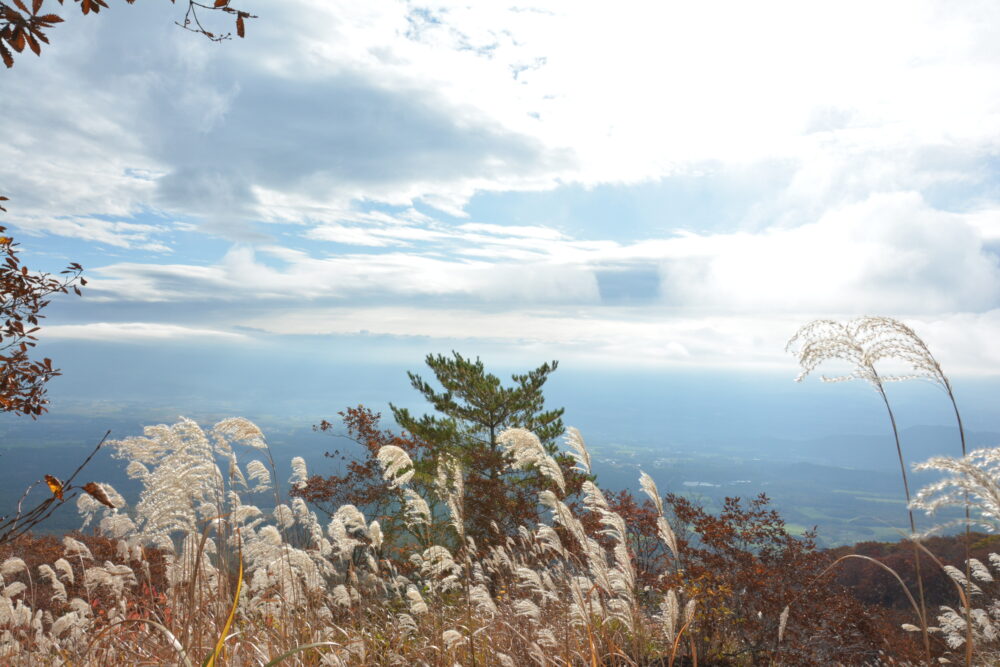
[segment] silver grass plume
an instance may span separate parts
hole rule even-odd
[[[289,483],[293,488],[300,489],[305,488],[308,477],[307,468],[304,458],[300,456],[296,456],[291,459],[292,476],[289,479]]]
[[[536,641],[539,646],[550,649],[557,647],[558,643],[554,634],[550,628],[541,628],[537,630],[536,637]]]
[[[943,507],[965,506],[967,494],[979,517],[970,518],[971,524],[983,526],[991,532],[1000,529],[1000,447],[973,450],[967,456],[958,458],[943,456],[933,457],[912,467],[914,471],[933,470],[952,474],[919,490],[910,504],[910,509],[922,509],[930,516]],[[940,525],[936,529],[964,523],[964,518]]]
[[[514,601],[513,606],[516,615],[526,617],[536,624],[540,622],[541,609],[532,600],[528,599],[519,599]]]
[[[436,478],[436,484],[438,492],[445,500],[451,516],[451,524],[458,536],[461,543],[465,543],[464,508],[464,472],[458,460],[450,456],[444,456],[438,464]]]
[[[912,328],[893,318],[867,316],[854,321],[857,336],[873,360],[892,359],[904,362],[912,369],[912,373],[900,376],[891,376],[882,380],[902,380],[919,378],[928,380],[951,392],[950,382],[926,344],[915,332]]]
[[[255,486],[248,490],[251,493],[255,493],[269,491],[271,484],[271,476],[269,471],[263,462],[255,459],[250,461],[246,467],[248,480],[256,482]]]
[[[27,589],[27,585],[22,582],[18,581],[5,586],[3,590],[3,597],[10,599],[11,598],[15,597],[23,592]]]
[[[676,561],[679,555],[675,534],[664,515],[664,509],[663,502],[655,482],[644,470],[640,475],[640,487],[651,499],[658,513],[657,522],[658,535],[661,541],[670,549],[671,553]]]
[[[38,567],[38,570],[41,580],[49,583],[53,588],[54,593],[51,599],[61,602],[66,602],[67,598],[67,593],[65,587],[58,577],[52,567],[46,564],[43,564]]]
[[[409,604],[410,613],[416,616],[428,612],[428,606],[424,601],[418,589],[413,585],[411,584],[407,587],[406,594]]]
[[[63,539],[63,544],[67,553],[71,555],[78,555],[82,558],[93,560],[93,557],[88,547],[84,544],[67,535]]]
[[[539,525],[536,531],[537,540],[545,549],[561,556],[565,556],[565,551],[557,532],[550,526],[544,523]]]
[[[690,598],[686,604],[684,610],[684,618],[685,624],[689,625],[694,622],[697,603],[697,601],[695,598]]]
[[[559,466],[553,458],[547,454],[538,437],[529,430],[521,428],[511,428],[504,431],[498,436],[497,441],[508,455],[512,457],[511,468],[517,470],[524,470],[533,464],[542,475],[555,482],[561,492],[565,494],[565,479]]]
[[[840,360],[849,364],[854,368],[849,374],[831,377],[821,376],[824,382],[836,382],[859,379],[869,382],[877,387],[890,378],[883,378],[875,371],[875,363],[879,359],[866,350],[859,335],[860,320],[852,320],[845,324],[832,320],[821,319],[806,324],[791,338],[786,346],[786,350],[796,355],[802,368],[795,381],[800,382],[820,365],[831,360]]]
[[[974,583],[968,580],[963,572],[957,568],[951,565],[944,565],[943,568],[944,572],[954,581],[960,585],[967,593],[978,594],[982,594],[982,589]]]
[[[972,557],[969,561],[970,568],[973,578],[983,583],[992,583],[994,580],[988,569],[982,562]]]
[[[589,475],[591,472],[591,458],[584,440],[579,430],[574,427],[568,427],[564,439],[566,445],[570,448],[572,456],[576,459],[577,463],[575,467],[578,471]]]
[[[409,525],[429,525],[431,522],[431,511],[425,499],[412,489],[406,488],[404,491],[404,521]]]
[[[470,600],[476,607],[479,614],[485,617],[491,618],[497,615],[498,610],[487,588],[484,584],[476,584],[470,591]]]
[[[450,650],[457,644],[464,640],[464,636],[456,630],[452,629],[448,629],[442,632],[442,639],[445,645],[446,650]]]
[[[782,610],[779,618],[778,639],[779,644],[783,639],[787,623],[789,617],[790,609],[788,605]]]
[[[609,506],[607,500],[598,486],[589,480],[583,482],[581,489],[585,506],[589,511],[601,513],[608,510]]]
[[[570,532],[581,546],[586,546],[587,538],[584,530],[578,519],[573,515],[571,510],[552,492],[548,490],[543,490],[539,495],[539,501],[546,507],[553,511],[553,518]]]
[[[149,426],[144,429],[144,437],[132,437],[107,443],[115,449],[114,457],[139,461],[152,469],[144,479],[144,489],[136,506],[135,516],[138,520],[138,531],[148,540],[164,548],[172,548],[172,535],[179,532],[197,531],[201,521],[221,514],[217,501],[217,490],[223,487],[223,478],[215,462],[216,454],[228,455],[229,451],[220,449],[212,444],[202,429],[194,421],[184,419],[171,426]],[[221,442],[225,445],[225,438],[216,438]]]
[[[380,448],[376,456],[383,469],[383,475],[392,488],[397,488],[408,483],[414,474],[412,461],[407,453],[400,447],[393,445],[387,445]]]
[[[402,631],[405,636],[413,635],[417,633],[418,629],[416,622],[410,614],[400,613],[395,616],[396,620],[397,626]]]
[[[377,520],[373,520],[368,527],[368,532],[371,539],[371,546],[376,552],[381,549],[383,541],[383,535],[380,524]]]
[[[266,449],[267,447],[262,430],[246,418],[236,417],[226,419],[219,422],[213,427],[214,434],[219,440],[222,447],[226,447],[225,442],[221,442],[224,438],[255,449]]]
[[[670,589],[660,604],[660,620],[668,641],[672,643],[676,635],[678,622],[680,614],[680,608],[678,598],[674,589]]]
[[[355,538],[368,538],[368,528],[366,520],[363,514],[358,508],[353,505],[347,504],[338,508],[335,514],[343,523],[345,529],[350,537]]]
[[[527,588],[530,592],[534,594],[543,592],[542,583],[539,573],[529,567],[519,566],[515,572],[520,581],[521,586]]]
[[[283,529],[287,529],[293,526],[295,522],[295,516],[291,509],[286,504],[278,504],[274,509],[272,513],[273,516],[278,525]]]
[[[11,576],[27,570],[27,567],[24,561],[18,557],[9,557],[0,566],[0,574],[5,577]],[[87,552],[89,557],[89,549]]]
[[[458,565],[454,562],[452,554],[445,547],[438,545],[432,545],[423,551],[420,557],[421,574],[425,577],[431,579],[454,573],[459,569]]]
[[[69,562],[63,558],[59,558],[54,563],[54,568],[57,572],[60,580],[70,584],[74,584],[74,572]]]

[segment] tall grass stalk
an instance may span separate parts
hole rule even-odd
[[[896,448],[907,505],[917,579],[919,598],[918,614],[927,664],[932,664],[927,618],[927,614],[920,563],[920,552],[915,542],[917,535],[904,459],[896,420],[884,389],[884,381],[904,379],[900,376],[881,377],[875,366],[876,362],[887,358],[899,358],[899,350],[881,344],[871,318],[864,317],[844,323],[831,320],[816,320],[805,325],[789,340],[786,349],[796,355],[802,368],[795,381],[801,381],[821,364],[830,361],[843,361],[854,367],[850,374],[833,377],[821,376],[824,382],[837,382],[858,379],[868,382],[882,398],[888,414]]]

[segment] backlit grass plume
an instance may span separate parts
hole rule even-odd
[[[833,382],[860,379],[869,383],[882,399],[888,414],[894,438],[908,511],[911,539],[916,540],[917,534],[905,463],[895,416],[885,390],[885,382],[913,379],[924,379],[936,384],[945,391],[953,408],[958,427],[962,454],[967,454],[964,429],[950,381],[924,341],[908,326],[894,318],[865,316],[842,323],[832,320],[821,319],[805,324],[789,341],[785,349],[796,355],[802,369],[795,381],[800,381],[824,363],[836,361],[848,364],[851,368],[849,373],[831,377],[822,376],[822,381]],[[930,653],[922,578],[920,574],[920,552],[915,542],[914,553],[926,656],[930,660]],[[901,374],[881,374],[876,366],[883,363],[901,365],[908,371]],[[968,559],[969,502],[966,497],[966,555]],[[971,633],[966,661],[971,664]]]

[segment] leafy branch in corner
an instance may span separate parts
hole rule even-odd
[[[49,304],[48,297],[56,293],[67,293],[71,290],[79,296],[81,292],[79,286],[85,286],[87,281],[82,277],[83,267],[73,262],[61,273],[64,277],[58,277],[45,273],[33,273],[20,263],[17,250],[18,244],[5,234],[6,228],[0,225],[0,411],[31,415],[34,419],[46,410],[46,395],[45,384],[53,377],[60,375],[60,370],[53,368],[51,359],[44,357],[41,361],[29,359],[29,349],[36,346],[36,332],[40,329],[38,321],[45,316],[39,313]],[[7,201],[6,197],[0,196],[0,201]],[[0,211],[7,210],[0,206]]]
[[[45,32],[65,19],[54,13],[43,13],[43,6],[46,0],[30,0],[31,8],[22,0],[0,0],[0,57],[8,69],[14,66],[13,52],[22,53],[26,47],[37,55],[41,55],[41,43],[50,44]],[[220,41],[231,38],[231,33],[218,34],[208,30],[203,25],[198,14],[200,10],[221,12],[236,16],[236,34],[242,39],[245,35],[245,19],[258,17],[231,5],[231,0],[215,0],[211,5],[189,0],[183,22],[176,23],[183,28],[201,34],[213,41]],[[109,7],[106,0],[72,0],[78,3],[83,14],[99,13],[101,9]],[[135,0],[124,0],[129,4],[134,4]],[[65,0],[57,0],[61,6]]]

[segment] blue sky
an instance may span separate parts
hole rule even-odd
[[[440,2],[285,0],[241,3],[261,18],[248,22],[246,39],[216,44],[174,26],[181,9],[163,1],[121,5],[84,18],[68,6],[42,57],[24,56],[0,80],[0,108],[6,139],[0,147],[0,185],[11,200],[3,222],[16,234],[28,265],[53,271],[78,260],[90,281],[84,298],[53,303],[42,338],[56,346],[67,369],[74,355],[113,361],[107,342],[129,347],[130,370],[163,373],[163,349],[243,359],[261,348],[291,363],[328,339],[343,358],[418,367],[425,353],[460,349],[517,369],[555,358],[581,368],[796,372],[783,346],[799,325],[815,318],[881,314],[903,319],[925,337],[948,373],[1000,375],[1000,54],[995,37],[1000,11],[995,3],[894,2],[756,3]],[[169,386],[210,386],[195,376]]]

